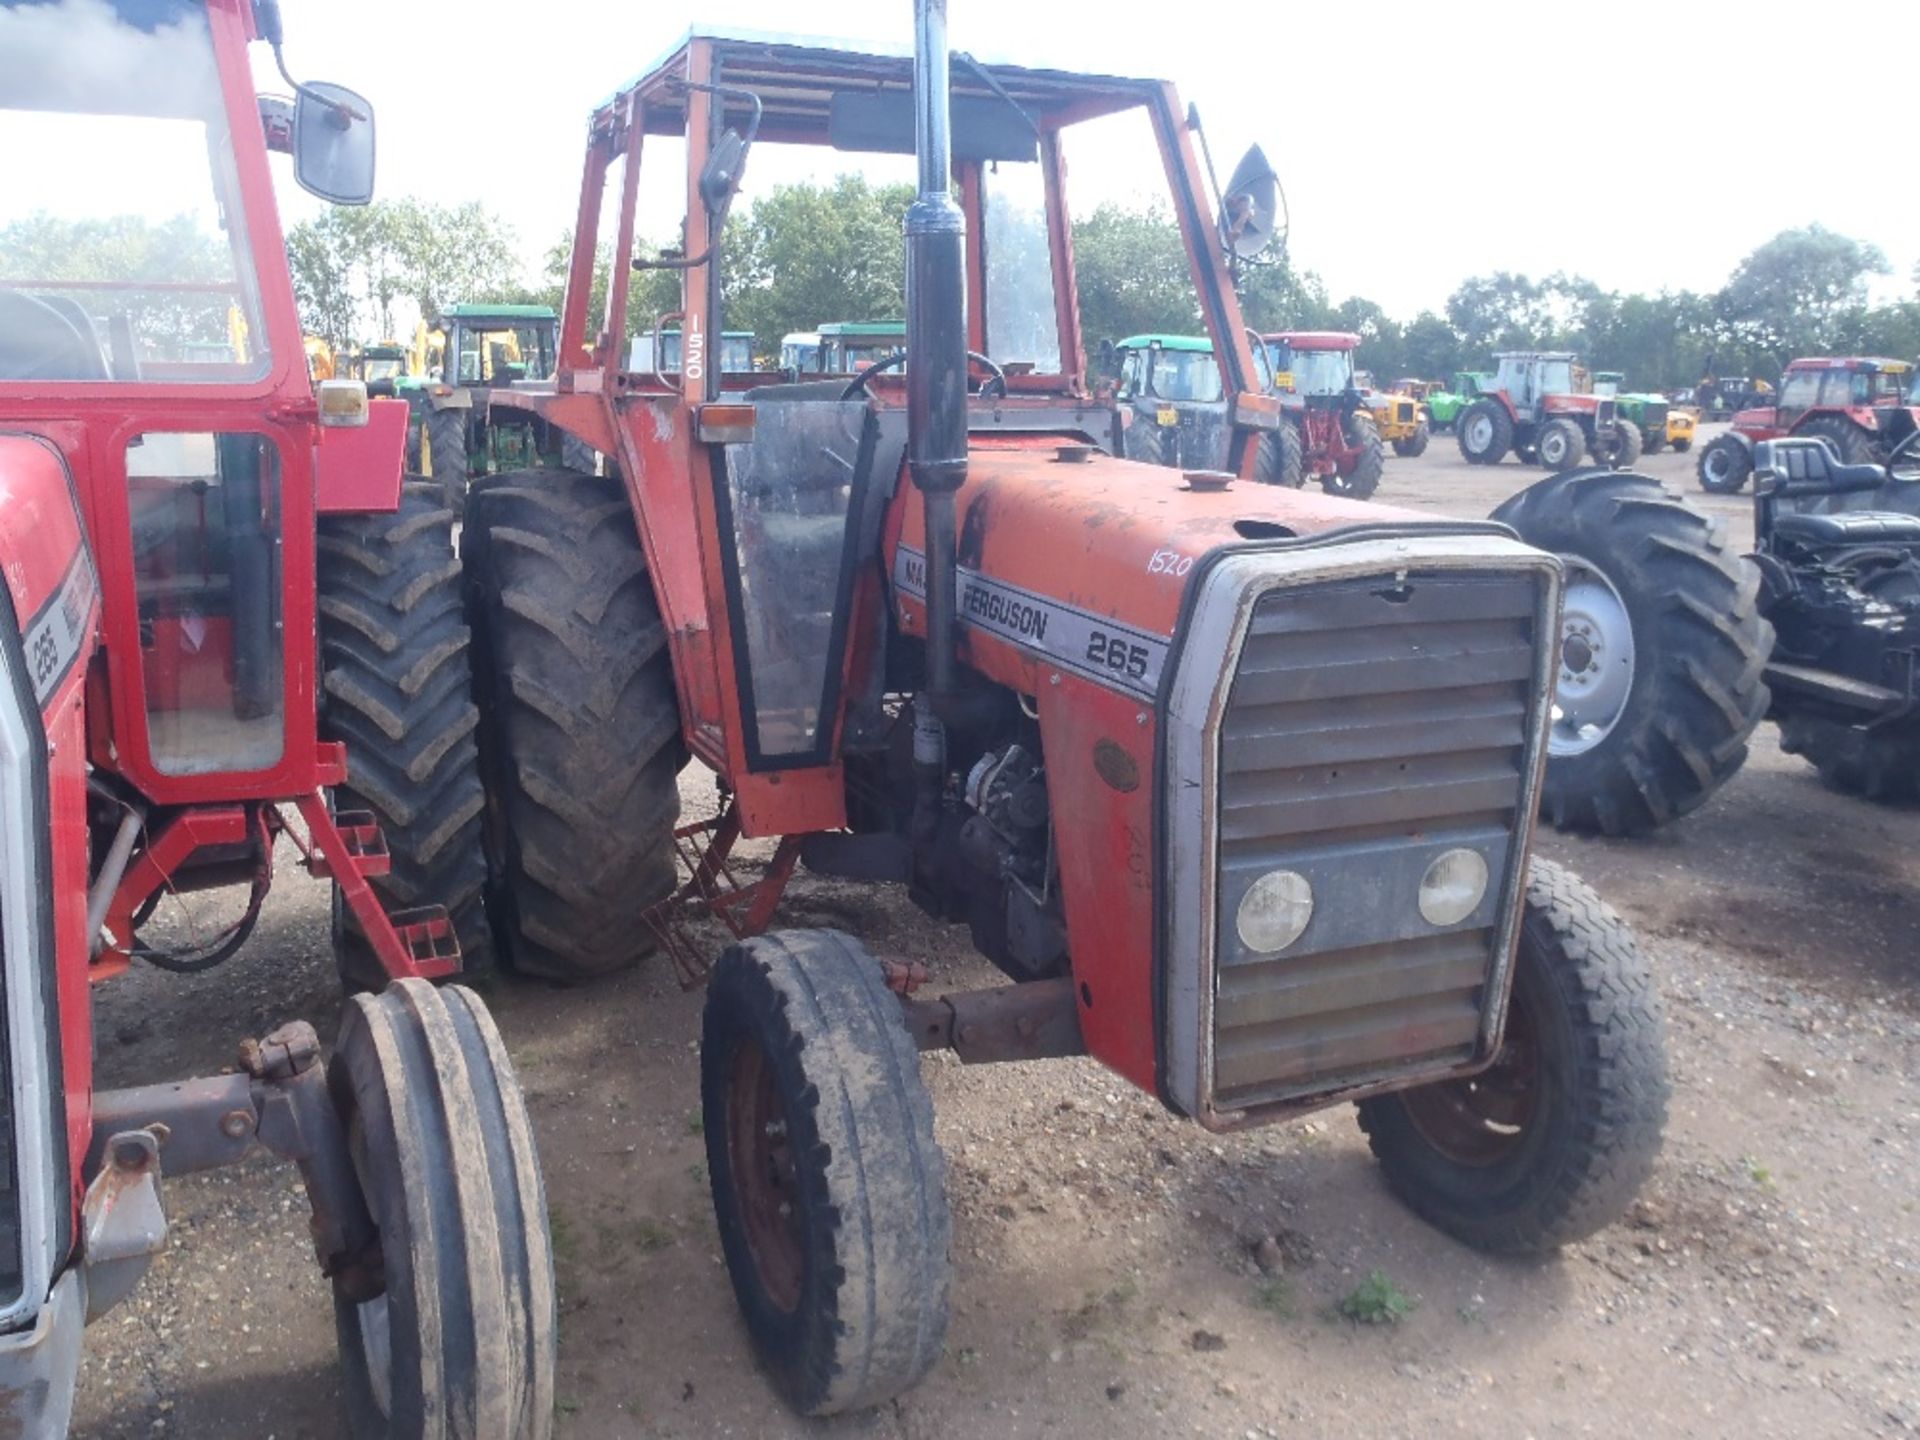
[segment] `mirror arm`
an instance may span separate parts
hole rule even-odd
[[[736,178],[735,185],[730,189],[725,202],[716,213],[710,243],[704,251],[693,257],[669,257],[664,255],[650,259],[635,256],[630,263],[634,271],[661,270],[687,271],[707,264],[717,252],[724,227],[738,183]],[[746,158],[757,135],[763,113],[763,104],[757,93],[745,88],[712,83],[683,82],[678,89],[704,92],[725,98],[743,99],[751,105],[752,113],[742,140],[740,169],[743,173]]]

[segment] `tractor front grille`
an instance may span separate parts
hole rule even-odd
[[[1551,564],[1516,547],[1511,565],[1419,565],[1265,590],[1245,613],[1242,648],[1214,722],[1209,953],[1200,957],[1196,1094],[1203,1110],[1222,1114],[1319,1103],[1345,1092],[1442,1074],[1482,1061],[1499,1027],[1547,711],[1556,584]],[[1239,934],[1239,908],[1254,883],[1280,870],[1306,879],[1312,914],[1298,938],[1276,952],[1257,952]],[[1469,848],[1485,859],[1489,882],[1478,904],[1458,924],[1431,924],[1420,911],[1421,880],[1442,853]]]

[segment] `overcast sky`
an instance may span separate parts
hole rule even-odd
[[[1780,229],[1816,222],[1882,247],[1895,269],[1876,297],[1909,294],[1920,238],[1908,175],[1915,142],[1903,67],[1920,37],[1920,7],[1876,5],[1847,45],[1797,54],[1771,8],[1616,2],[1602,7],[1534,3],[1309,5],[1270,0],[1235,6],[1027,0],[951,0],[952,45],[994,59],[1172,78],[1201,109],[1222,176],[1249,142],[1262,142],[1289,192],[1295,263],[1322,275],[1335,299],[1362,293],[1403,318],[1442,303],[1463,276],[1497,270],[1577,272],[1617,290],[1714,289],[1745,254]],[[289,64],[301,79],[330,79],[364,91],[379,112],[380,194],[454,203],[480,196],[511,220],[529,257],[537,256],[573,216],[587,109],[666,52],[697,13],[705,23],[911,42],[911,0],[812,5],[793,0],[708,0],[696,6],[648,0],[284,0]],[[1155,156],[1133,169],[1131,135],[1115,134],[1069,155],[1077,213],[1103,198],[1144,200],[1162,183]],[[657,191],[655,235],[677,211],[678,177]],[[746,193],[794,170],[769,151]],[[821,175],[846,164],[822,150]],[[649,141],[650,160],[682,164]]]

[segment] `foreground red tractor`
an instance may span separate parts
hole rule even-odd
[[[1695,465],[1701,488],[1712,493],[1737,493],[1753,474],[1755,445],[1767,440],[1790,437],[1823,439],[1840,463],[1849,465],[1884,464],[1892,448],[1915,430],[1920,411],[1911,394],[1914,370],[1908,363],[1881,358],[1827,357],[1795,359],[1787,368],[1774,403],[1742,409],[1733,416],[1730,428],[1703,448]]]
[[[297,1162],[312,1206],[316,1257],[334,1292],[351,1425],[356,1436],[544,1436],[551,1422],[555,1303],[539,1170],[519,1092],[491,1018],[470,991],[427,983],[456,972],[479,906],[478,787],[451,516],[423,486],[401,486],[405,404],[370,400],[358,380],[309,381],[269,167],[269,145],[290,151],[297,180],[323,199],[362,204],[372,188],[373,118],[366,100],[336,85],[298,85],[293,103],[256,97],[248,47],[264,39],[280,57],[280,18],[272,0],[61,0],[0,6],[0,149],[60,163],[8,167],[0,260],[0,947],[7,1042],[0,1054],[0,1145],[13,1167],[0,1191],[0,1431],[54,1437],[66,1429],[85,1323],[120,1301],[168,1237],[160,1179],[239,1161],[257,1146]],[[355,996],[328,1057],[302,1021],[242,1046],[235,1073],[126,1090],[94,1090],[89,988],[138,962],[201,971],[236,951],[259,916],[279,840],[335,886],[343,969]],[[229,885],[248,897],[232,926],[192,924],[193,946],[170,950],[155,937],[154,912]],[[392,897],[413,886],[454,902],[389,916],[375,887]]]
[[[1454,425],[1461,454],[1470,464],[1499,464],[1508,453],[1562,475],[1581,468],[1589,457],[1603,465],[1624,469],[1639,461],[1643,441],[1638,427],[1620,417],[1615,399],[1576,392],[1575,356],[1568,352],[1510,352],[1496,355],[1497,371],[1490,384],[1481,385],[1478,398],[1460,413]]]
[[[1384,470],[1385,447],[1368,406],[1368,393],[1356,384],[1353,357],[1360,340],[1356,334],[1337,332],[1286,332],[1260,336],[1268,352],[1273,387],[1281,398],[1285,417],[1299,435],[1303,475],[1318,480],[1326,493],[1364,500],[1376,491]]]
[[[1494,523],[1445,520],[1252,481],[1282,408],[1261,386],[1227,258],[1262,248],[1278,209],[1271,172],[1243,164],[1215,220],[1190,114],[1166,82],[965,61],[949,76],[944,3],[919,0],[915,53],[698,31],[593,112],[555,383],[493,397],[538,412],[607,458],[606,475],[541,470],[483,480],[470,495],[463,532],[500,912],[509,959],[584,979],[666,942],[677,961],[699,959],[673,903],[697,904],[739,936],[712,965],[700,1046],[704,1131],[720,1245],[754,1348],[781,1393],[810,1414],[874,1405],[910,1385],[941,1357],[952,1277],[947,1178],[915,1052],[949,1048],[971,1063],[1088,1053],[1197,1124],[1229,1132],[1352,1101],[1391,1186],[1436,1226],[1490,1252],[1547,1253],[1616,1217],[1653,1167],[1667,1104],[1662,1032],[1650,971],[1622,923],[1570,873],[1529,855],[1558,661],[1561,564]],[[708,364],[708,339],[724,332],[726,219],[758,133],[839,156],[916,149],[920,197],[908,210],[908,353],[848,374],[766,385]],[[1226,472],[1168,470],[1101,453],[1114,413],[1087,392],[1065,174],[1092,121],[1129,123],[1159,157],[1225,394]],[[798,862],[821,874],[897,884],[933,917],[962,926],[1008,983],[925,999],[919,956],[879,956],[838,930],[763,930]],[[677,269],[686,363],[672,375],[625,369],[631,265]],[[638,195],[684,136],[688,210],[673,254],[634,254]],[[713,822],[678,826],[676,773],[689,755],[718,773],[725,808]],[[780,837],[762,869],[741,881],[725,859],[742,836]],[[604,312],[588,313],[598,234],[616,236]]]

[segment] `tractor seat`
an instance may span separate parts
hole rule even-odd
[[[1824,514],[1808,513],[1781,514],[1774,519],[1774,537],[1817,546],[1846,546],[1880,544],[1920,544],[1920,516],[1893,511],[1844,511]]]

